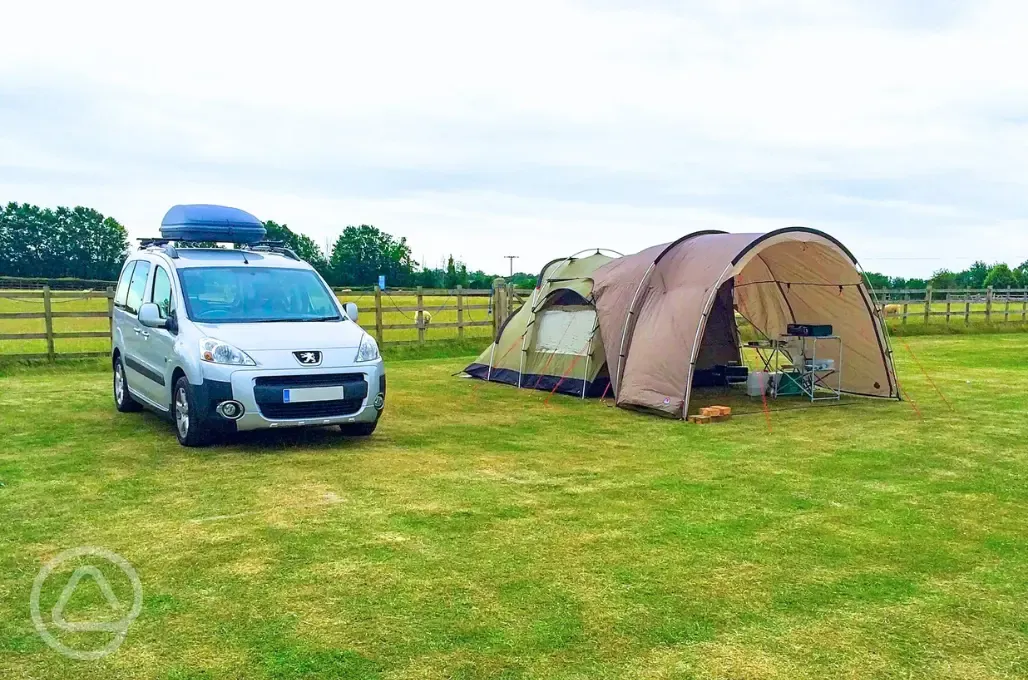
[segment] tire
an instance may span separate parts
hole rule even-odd
[[[211,440],[211,431],[203,416],[202,410],[197,403],[194,388],[185,377],[180,377],[175,384],[172,396],[172,421],[175,428],[176,437],[181,445],[189,447],[206,446]]]
[[[118,412],[136,412],[142,410],[142,405],[135,401],[130,394],[128,388],[124,365],[120,355],[114,360],[113,391],[113,395],[116,408]]]
[[[342,434],[346,436],[363,437],[369,436],[374,433],[377,427],[377,419],[375,422],[367,423],[363,423],[341,424],[339,427]]]

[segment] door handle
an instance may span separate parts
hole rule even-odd
[[[134,327],[136,328],[133,328],[134,333],[138,335],[139,334],[142,332],[142,329],[138,327]]]

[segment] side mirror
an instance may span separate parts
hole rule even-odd
[[[157,304],[151,302],[149,303],[143,303],[140,308],[138,314],[138,319],[141,324],[150,328],[164,328],[167,324],[167,320],[160,317],[160,312]]]
[[[344,309],[347,315],[352,321],[356,322],[358,318],[358,309],[355,303],[351,302],[347,302],[344,306]]]

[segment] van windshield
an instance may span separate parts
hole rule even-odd
[[[178,270],[188,317],[195,322],[224,323],[248,323],[302,321],[338,321],[342,319],[331,293],[314,272],[307,270],[241,266],[237,267],[191,267]]]

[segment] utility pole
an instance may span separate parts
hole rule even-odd
[[[515,255],[505,255],[504,257],[510,261],[510,275],[512,278],[513,272],[513,260],[519,258],[519,256]]]

